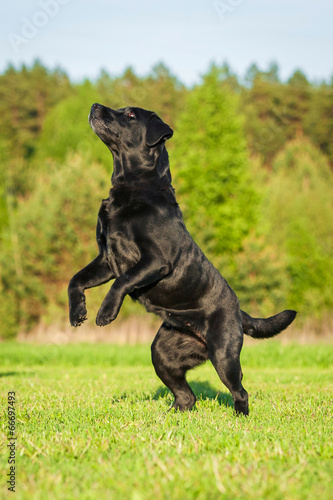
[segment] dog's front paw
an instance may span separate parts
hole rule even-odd
[[[101,308],[98,313],[96,318],[96,322],[97,326],[105,326],[109,324],[116,318],[117,314],[118,313],[111,312],[113,311],[104,310]]]
[[[86,307],[84,302],[79,303],[75,308],[71,308],[70,313],[70,322],[71,326],[76,327],[80,326],[87,318],[87,312]]]

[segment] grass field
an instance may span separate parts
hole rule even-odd
[[[118,346],[105,344],[35,345],[8,343],[0,343],[1,425],[1,498],[32,499],[119,499],[123,500],[196,499],[333,499],[332,401],[333,397],[333,345],[282,345],[277,341],[271,340],[244,347],[242,354],[244,385],[250,396],[250,414],[248,418],[234,416],[231,398],[209,363],[190,373],[188,379],[199,400],[194,411],[182,413],[167,412],[173,398],[156,376],[150,361],[150,346]],[[15,390],[16,406],[16,493],[8,492],[6,483],[9,467],[7,393]]]

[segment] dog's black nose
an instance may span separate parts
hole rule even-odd
[[[89,122],[95,118],[96,118],[96,113],[99,114],[100,114],[100,110],[101,110],[103,106],[97,103],[94,103],[91,107],[90,114],[89,112],[88,118]]]

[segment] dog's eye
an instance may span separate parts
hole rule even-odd
[[[131,118],[135,118],[135,114],[132,112],[128,112],[128,114],[127,115]]]

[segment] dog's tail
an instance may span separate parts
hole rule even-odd
[[[292,310],[284,310],[284,311],[266,319],[257,318],[253,318],[246,313],[241,310],[243,332],[248,335],[254,338],[261,339],[266,338],[270,338],[278,334],[290,325],[296,316],[297,312]]]

